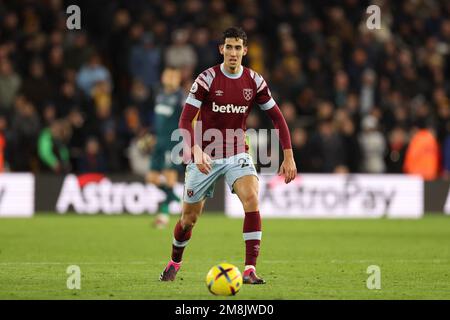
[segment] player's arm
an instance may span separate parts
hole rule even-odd
[[[262,110],[264,110],[271,119],[274,126],[278,131],[278,136],[283,149],[284,158],[279,170],[278,174],[285,176],[285,183],[288,183],[295,179],[297,172],[296,164],[294,160],[289,129],[283,115],[273,98],[264,79],[259,74],[255,73],[252,75],[256,85],[256,102]]]
[[[295,164],[291,142],[290,133],[286,122],[278,106],[276,105],[265,111],[271,119],[274,126],[278,130],[279,134],[279,139],[283,149],[284,158],[279,170],[278,175],[284,175],[285,179],[285,183],[288,183],[295,179],[297,172],[296,164]]]
[[[194,161],[201,172],[207,175],[211,169],[211,159],[207,154],[203,152],[201,148],[195,140],[195,135],[192,123],[198,113],[199,109],[187,103],[186,103],[181,114],[179,123],[179,127],[182,131],[183,140],[186,145],[187,150],[190,152],[184,156],[186,160],[189,159],[194,158]]]
[[[205,154],[198,143],[200,140],[194,138],[196,133],[193,126],[193,122],[200,109],[204,97],[207,93],[207,87],[205,87],[203,83],[199,85],[199,78],[197,78],[192,86],[188,97],[182,111],[179,122],[179,127],[181,130],[185,146],[188,152],[183,152],[183,156],[185,160],[193,158],[198,168],[202,173],[206,174],[210,173],[212,160],[206,153]],[[199,132],[200,136],[201,132]]]

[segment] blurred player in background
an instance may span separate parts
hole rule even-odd
[[[159,204],[158,213],[153,223],[154,227],[159,228],[163,228],[169,223],[169,204],[173,201],[180,202],[180,198],[174,193],[174,187],[178,179],[178,171],[182,170],[182,165],[176,165],[171,157],[171,151],[176,143],[171,141],[172,132],[178,128],[178,122],[180,117],[185,96],[181,87],[181,73],[179,69],[167,67],[163,72],[161,77],[162,87],[155,100],[155,109],[154,128],[156,136],[156,145],[152,154],[150,164],[150,169],[146,178],[147,182],[154,184],[165,193],[166,197],[164,201]]]
[[[248,146],[245,139],[246,121],[253,105],[256,104],[269,115],[274,125],[279,131],[279,138],[284,151],[284,160],[278,173],[284,176],[286,184],[294,179],[297,171],[293,156],[289,131],[285,120],[273,98],[263,77],[252,70],[241,65],[243,56],[247,54],[247,36],[241,28],[231,27],[224,31],[222,44],[218,47],[224,58],[223,63],[207,69],[198,76],[192,86],[181,116],[179,126],[186,134],[184,138],[193,159],[186,168],[182,215],[175,227],[172,249],[172,258],[160,276],[160,281],[173,281],[181,265],[183,251],[189,241],[194,226],[203,209],[206,197],[212,197],[216,181],[223,175],[232,192],[236,194],[242,203],[245,214],[243,229],[243,236],[246,245],[245,266],[242,281],[247,284],[262,284],[266,282],[256,274],[256,261],[259,254],[261,237],[261,221],[258,204],[258,176],[251,157],[248,153]],[[219,133],[221,139],[214,139],[215,148],[210,148],[209,140],[199,144],[194,138],[194,132],[198,133],[201,124],[202,140],[208,140],[204,134],[210,129]],[[193,128],[192,124],[195,118],[198,120]],[[233,134],[229,137],[230,128]]]

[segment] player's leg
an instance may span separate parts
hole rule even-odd
[[[165,193],[165,200],[159,204],[158,213],[154,222],[154,226],[158,228],[164,228],[169,223],[169,204],[173,201],[180,201],[179,197],[176,196],[173,189],[177,181],[178,176],[175,165],[172,163],[170,146],[161,145],[157,145],[151,159],[150,167],[150,171],[147,176],[147,181],[154,184]]]
[[[213,197],[215,183],[222,174],[223,165],[213,165],[213,169],[206,175],[199,171],[196,165],[192,163],[186,167],[182,214],[180,219],[177,223],[174,230],[174,237],[172,247],[172,258],[161,275],[160,280],[165,281],[173,281],[181,265],[182,257],[184,250],[190,239],[192,233],[192,229],[201,213],[205,202],[205,197]]]
[[[184,202],[181,217],[174,229],[174,236],[172,246],[171,260],[166,267],[160,276],[160,281],[171,281],[175,280],[176,275],[181,266],[183,253],[191,237],[193,228],[198,218],[202,212],[205,200],[194,203],[188,203]]]
[[[177,182],[178,177],[178,173],[176,170],[177,166],[172,162],[171,153],[171,149],[167,149],[164,153],[164,157],[162,171],[163,180],[161,184],[160,183],[160,187],[166,195],[166,199],[164,203],[167,207],[167,214],[168,212],[168,207],[171,201],[175,201],[180,202],[180,198],[176,195],[174,191],[174,187]]]
[[[189,240],[192,234],[192,230],[202,212],[204,206],[205,200],[195,203],[183,203],[183,207],[181,217],[177,223],[175,227],[174,234],[174,239],[172,247],[172,260],[177,263],[181,262],[184,249],[188,243]]]
[[[262,284],[266,282],[256,275],[256,263],[259,252],[262,233],[261,222],[258,203],[258,196],[259,186],[257,177],[253,175],[247,175],[239,178],[233,183],[233,189],[239,198],[243,206],[245,214],[243,229],[243,236],[245,241],[246,249],[245,266],[243,278],[244,278],[244,283],[251,284]]]
[[[165,178],[161,175],[161,171],[157,170],[150,170],[146,176],[146,182],[153,184],[163,191],[166,195],[166,200],[160,203],[158,207],[158,212],[152,225],[157,228],[164,228],[168,224],[169,220],[169,207],[167,201],[168,196],[165,190]]]
[[[227,166],[225,176],[226,181],[232,192],[237,194],[243,206],[245,214],[243,229],[243,235],[245,242],[245,250],[246,254],[244,274],[244,283],[257,284],[265,283],[265,281],[256,276],[256,261],[259,254],[260,244],[262,234],[261,229],[261,221],[258,204],[258,197],[259,185],[256,170],[251,157],[248,153],[240,153],[230,158],[230,162]]]
[[[173,201],[181,202],[180,201],[182,200],[175,194],[174,189],[175,186],[178,181],[178,171],[174,169],[164,169],[162,173],[162,174],[165,179],[165,186],[164,184],[166,195],[167,193],[167,200],[169,203]]]

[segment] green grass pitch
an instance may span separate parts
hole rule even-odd
[[[242,236],[242,219],[230,219],[218,214],[204,213],[197,223],[190,243],[185,251],[184,262],[175,282],[161,283],[158,278],[170,255],[172,232],[176,217],[172,218],[170,227],[164,231],[151,228],[152,216],[90,216],[43,214],[30,219],[0,219],[0,299],[224,299],[210,294],[204,284],[207,272],[214,264],[225,261],[243,268],[244,248]],[[267,219],[263,221],[263,238],[258,267],[258,273],[266,279],[267,284],[260,286],[244,286],[237,295],[226,299],[421,299],[450,299],[450,217],[434,215],[418,220],[313,220]],[[370,290],[366,288],[367,269],[372,264],[381,268],[381,290]],[[68,275],[65,270],[71,265],[78,265],[81,270],[81,290],[69,290],[66,286]]]

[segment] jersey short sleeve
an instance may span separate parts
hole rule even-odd
[[[255,72],[254,71],[252,75],[255,82],[256,88],[256,94],[255,101],[259,106],[261,109],[265,111],[270,109],[271,108],[276,104],[274,100],[271,95],[271,93],[268,87],[266,82],[262,76]]]
[[[191,87],[187,98],[186,103],[198,108],[200,108],[206,96],[209,92],[212,82],[215,76],[215,71],[211,68],[204,71],[196,78]]]

